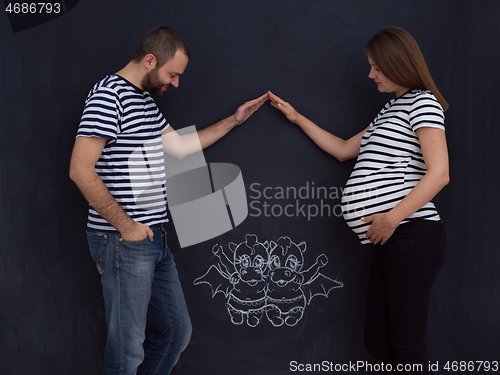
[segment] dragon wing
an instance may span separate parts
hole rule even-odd
[[[196,285],[203,284],[207,284],[211,286],[212,292],[212,297],[213,299],[218,292],[223,293],[226,298],[233,286],[230,282],[230,276],[224,272],[216,265],[211,265],[207,272],[205,274],[194,280],[193,284]]]
[[[342,282],[328,278],[319,272],[315,277],[308,282],[302,286],[308,305],[312,299],[317,296],[323,296],[327,298],[331,290],[343,287],[344,285]]]

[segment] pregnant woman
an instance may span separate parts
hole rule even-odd
[[[365,345],[376,359],[408,373],[428,374],[426,355],[426,328],[431,288],[435,277],[443,263],[445,251],[445,233],[439,214],[431,200],[449,181],[448,153],[444,129],[444,114],[448,106],[432,79],[418,44],[408,32],[398,27],[391,27],[380,31],[367,43],[366,50],[370,67],[369,77],[377,86],[379,92],[396,95],[382,109],[366,129],[346,140],[329,133],[299,113],[288,103],[270,92],[271,104],[278,109],[293,123],[297,125],[322,149],[341,161],[357,157],[357,162],[344,190],[342,202],[344,218],[363,244],[375,243],[375,252],[369,281],[365,325]]]

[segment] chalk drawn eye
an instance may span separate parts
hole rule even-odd
[[[240,263],[242,267],[249,267],[251,265],[251,261],[249,256],[247,255],[245,255],[240,258]]]
[[[286,264],[286,268],[293,269],[291,270],[295,270],[298,268],[299,264],[299,263],[298,259],[294,256],[291,256],[287,259]]]
[[[272,267],[274,268],[278,268],[282,265],[281,264],[279,257],[275,255],[276,256],[272,256],[270,262]]]
[[[254,267],[259,268],[261,268],[262,267],[264,263],[264,259],[260,256],[257,256],[254,261]]]

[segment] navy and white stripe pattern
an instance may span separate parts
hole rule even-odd
[[[96,171],[119,204],[133,220],[148,225],[160,224],[167,221],[165,173],[161,134],[169,125],[148,92],[141,90],[118,75],[109,75],[94,86],[87,97],[77,136],[108,138],[107,143],[95,167]],[[89,205],[88,226],[89,230],[117,231]]]
[[[427,172],[416,131],[419,127],[430,127],[444,129],[444,111],[435,97],[428,91],[414,89],[396,99],[390,100],[372,121],[370,129],[363,136],[357,162],[345,187],[342,200],[343,216],[349,226],[359,237],[361,243],[365,244],[370,242],[365,236],[371,224],[362,222],[360,218],[374,214],[387,212],[397,205],[412,189]],[[418,217],[430,220],[441,220],[433,203],[431,201],[408,218],[414,218]],[[404,219],[401,223],[408,221]]]

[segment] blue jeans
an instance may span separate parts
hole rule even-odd
[[[382,362],[392,364],[394,369],[398,365],[413,364],[422,365],[423,371],[405,372],[405,374],[429,374],[426,356],[426,333],[430,296],[435,277],[444,262],[446,245],[445,231],[441,222],[413,218],[410,222],[400,225],[384,245],[377,244],[371,270],[365,318],[365,344],[373,356]]]
[[[117,374],[124,375],[142,374],[168,375],[188,343],[191,335],[191,323],[173,257],[167,245],[165,230],[160,226],[153,226],[154,238],[131,242],[123,240],[118,233],[104,233],[88,231],[87,236],[91,254],[96,263],[102,282],[107,330],[103,375]]]

